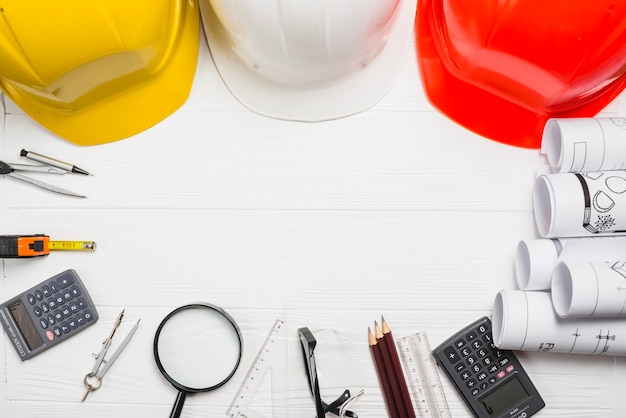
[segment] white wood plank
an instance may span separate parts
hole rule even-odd
[[[543,161],[536,150],[522,150],[482,139],[446,121],[441,115],[431,112],[365,113],[349,118],[317,124],[290,123],[261,117],[251,113],[181,113],[174,115],[156,127],[131,139],[96,147],[78,148],[68,143],[56,141],[23,116],[7,116],[5,160],[16,161],[22,147],[69,161],[92,172],[94,176],[59,176],[36,174],[28,175],[89,196],[83,200],[58,196],[9,179],[3,179],[0,189],[11,207],[141,208],[145,207],[174,208],[302,209],[493,210],[493,205],[502,210],[531,210],[530,193],[536,170]]]

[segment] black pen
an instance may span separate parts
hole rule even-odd
[[[41,163],[59,168],[66,171],[86,175],[91,175],[88,172],[72,164],[68,163],[30,151],[22,149],[20,153],[21,156],[31,160],[36,161]]]

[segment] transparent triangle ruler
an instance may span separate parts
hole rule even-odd
[[[398,339],[396,341],[399,347],[399,354],[412,391],[415,405],[420,417],[443,418],[451,418],[451,415],[440,379],[436,363],[433,357],[426,333],[422,331],[412,335]]]
[[[285,321],[279,318],[274,323],[265,339],[225,415],[234,418],[289,418],[289,407],[288,403],[289,387],[288,362],[287,327]]]

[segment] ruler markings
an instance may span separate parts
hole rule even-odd
[[[439,374],[428,341],[426,333],[422,331],[413,335],[398,339],[397,342],[400,348],[400,354],[401,360],[405,368],[412,391],[416,408],[421,418],[451,418],[451,414],[447,404],[447,401],[439,378]]]

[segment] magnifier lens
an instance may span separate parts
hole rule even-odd
[[[234,372],[238,365],[241,355],[241,343],[239,333],[235,326],[222,312],[202,305],[187,307],[176,312],[163,323],[158,338],[156,350],[161,367],[167,378],[175,386],[188,391],[200,391],[209,390],[224,383]]]

